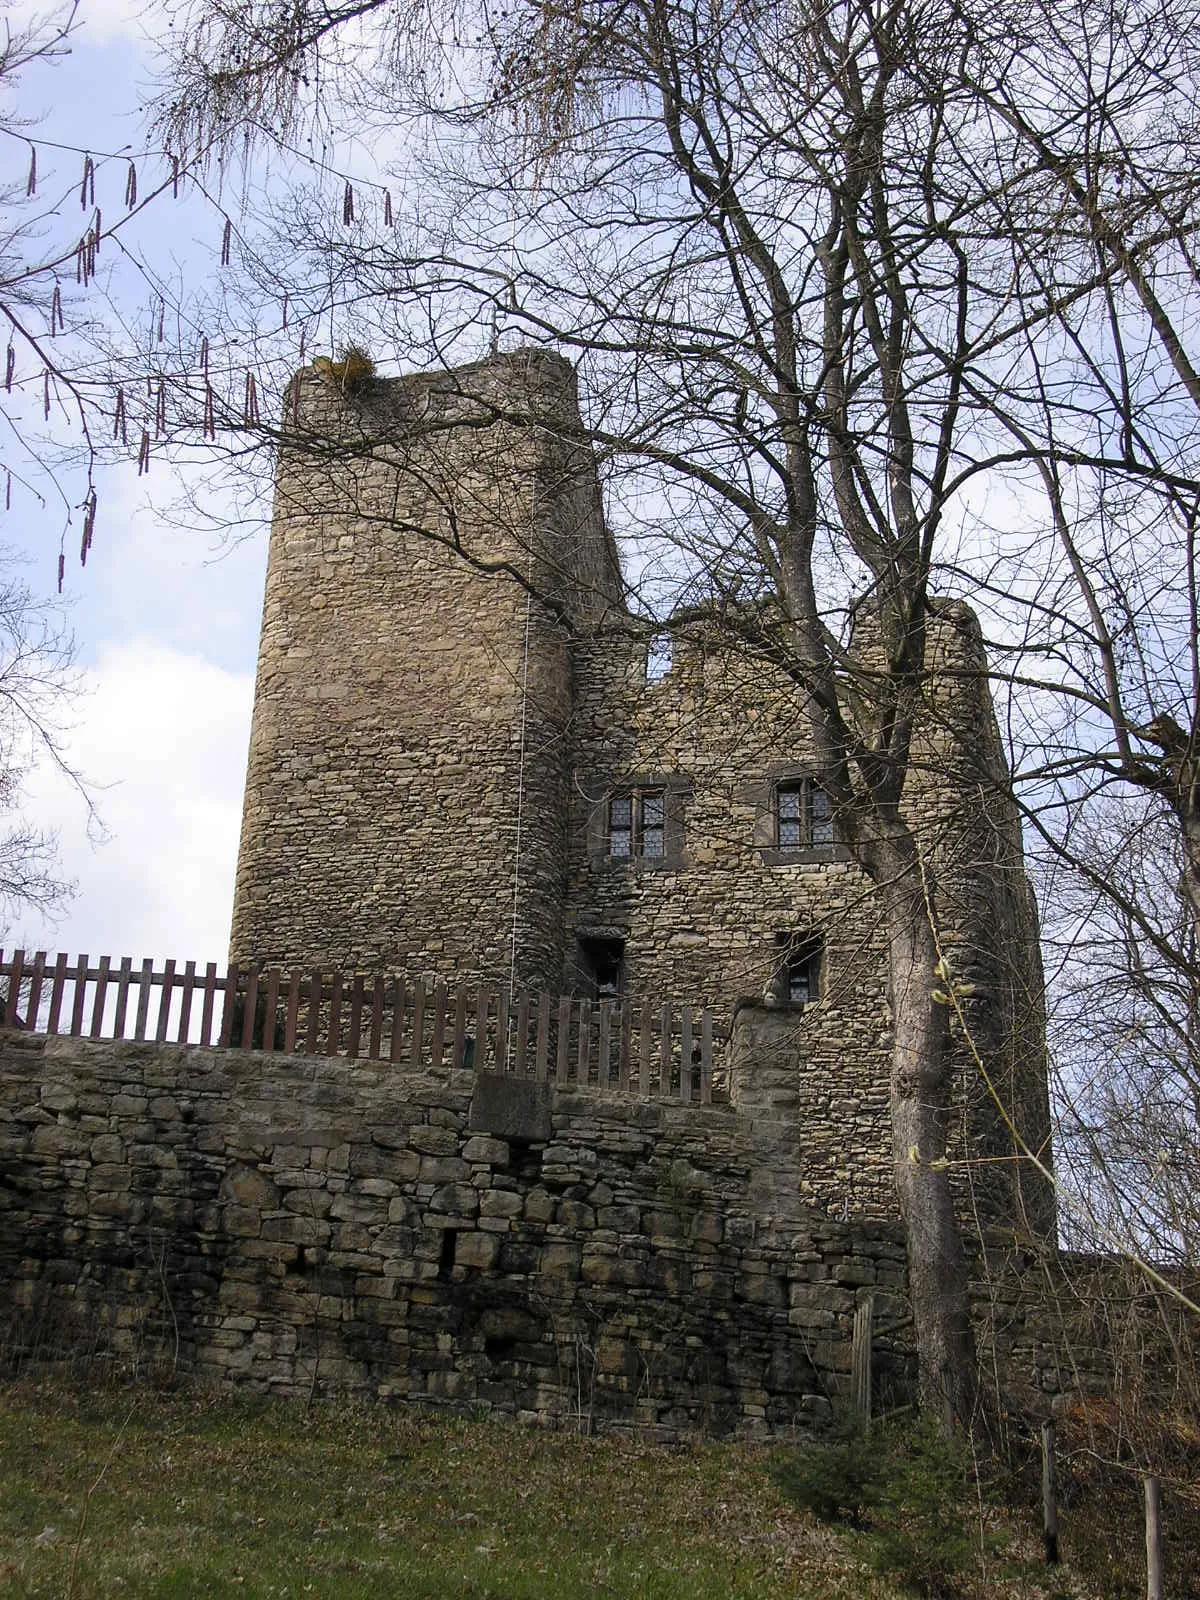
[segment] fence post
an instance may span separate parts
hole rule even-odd
[[[1057,1512],[1057,1474],[1055,1444],[1055,1423],[1053,1419],[1048,1419],[1042,1423],[1042,1479],[1043,1529],[1045,1560],[1049,1566],[1059,1563],[1058,1521]]]
[[[873,1330],[873,1293],[867,1292],[856,1306],[853,1320],[851,1362],[851,1404],[857,1427],[864,1433],[869,1432],[871,1413],[871,1377]]]
[[[1162,1600],[1163,1590],[1163,1570],[1161,1528],[1161,1491],[1159,1477],[1147,1474],[1144,1485],[1147,1570],[1147,1600]]]

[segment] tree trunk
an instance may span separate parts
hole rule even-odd
[[[1193,932],[1200,937],[1200,811],[1197,807],[1196,784],[1189,783],[1185,786],[1181,783],[1173,800],[1173,808],[1179,820],[1183,855],[1182,886],[1192,921]]]
[[[972,1425],[976,1396],[974,1349],[968,1310],[966,1262],[961,1231],[954,1211],[947,1157],[953,1065],[949,1051],[948,1007],[932,998],[944,984],[935,971],[938,955],[918,876],[913,842],[907,837],[889,842],[878,878],[886,914],[894,1032],[890,1095],[895,1177],[906,1234],[909,1287],[917,1343],[922,1410],[938,1418],[945,1432]]]

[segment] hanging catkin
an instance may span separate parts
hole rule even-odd
[[[96,490],[92,486],[85,497],[83,504],[83,510],[84,514],[81,540],[80,559],[81,565],[85,565],[87,554],[91,547],[96,516],[97,502]]]

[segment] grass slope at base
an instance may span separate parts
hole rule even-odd
[[[872,1570],[860,1536],[824,1527],[789,1501],[777,1485],[779,1454],[758,1446],[701,1444],[664,1448],[626,1439],[597,1439],[356,1403],[303,1405],[126,1386],[96,1391],[28,1379],[0,1390],[0,1594],[19,1596],[223,1597],[227,1596],[418,1597],[433,1600],[748,1600],[895,1597],[907,1592]],[[1041,1572],[1030,1531],[1001,1518],[984,1542],[991,1550],[998,1526],[1005,1551],[984,1570],[965,1571],[957,1593],[975,1599],[1088,1595],[1065,1571]]]

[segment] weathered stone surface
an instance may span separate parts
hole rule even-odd
[[[894,1401],[909,1391],[914,1368],[904,1294],[904,1243],[897,1224],[830,1220],[804,1197],[805,1152],[779,1138],[779,1123],[726,1106],[706,1108],[550,1089],[555,1171],[588,1175],[548,1185],[537,1148],[492,1164],[461,1127],[467,1102],[462,1084],[399,1064],[376,1074],[344,1060],[294,1060],[0,1034],[0,1142],[6,1175],[0,1245],[0,1311],[12,1349],[47,1336],[95,1350],[98,1337],[124,1360],[164,1336],[186,1371],[286,1394],[308,1394],[319,1327],[318,1382],[385,1395],[447,1399],[550,1420],[574,1413],[582,1396],[600,1424],[644,1427],[662,1436],[720,1424],[751,1433],[803,1425],[846,1395],[854,1309],[868,1286],[875,1297],[880,1380]],[[1061,1361],[1054,1329],[1079,1298],[1056,1293],[1053,1260],[1032,1271],[996,1252],[976,1284],[979,1342],[1014,1393],[1045,1409],[1061,1385],[1101,1380],[1108,1357],[1096,1329],[1071,1327],[1071,1364]],[[380,1143],[377,1129],[396,1127],[398,1104],[452,1137],[461,1154],[437,1155]],[[49,1082],[87,1102],[96,1126],[48,1121],[40,1088]],[[143,1106],[156,1097],[194,1105],[195,1117],[162,1124],[169,1143],[149,1143]],[[297,1143],[295,1128],[325,1126],[337,1106],[337,1143]],[[363,1153],[397,1164],[385,1175],[362,1167]]]
[[[479,1209],[480,1203],[479,1193],[469,1185],[454,1183],[450,1183],[435,1190],[429,1201],[429,1209],[434,1212],[447,1213],[464,1216],[474,1216]]]
[[[551,1092],[548,1084],[483,1072],[477,1076],[470,1111],[471,1132],[493,1135],[498,1140],[512,1140],[524,1142],[540,1142],[549,1139],[552,1133]]]
[[[279,1191],[274,1182],[260,1170],[243,1162],[234,1162],[227,1170],[222,1180],[219,1197],[244,1207],[254,1207],[261,1211],[276,1210],[279,1205]]]
[[[456,1242],[455,1257],[455,1264],[481,1271],[488,1271],[495,1264],[499,1251],[499,1241],[494,1235],[480,1232],[470,1232],[459,1235]]]
[[[467,1161],[482,1163],[495,1167],[506,1167],[510,1158],[510,1147],[506,1141],[484,1135],[475,1135],[467,1140],[462,1151],[463,1156]]]
[[[552,1221],[555,1215],[558,1202],[555,1197],[540,1187],[534,1189],[525,1196],[525,1216],[528,1221],[535,1223],[546,1223]]]
[[[453,1129],[440,1126],[420,1125],[409,1129],[409,1143],[411,1148],[424,1154],[439,1156],[456,1155],[459,1149],[459,1136]]]
[[[422,1156],[418,1171],[419,1180],[426,1183],[442,1184],[466,1181],[470,1178],[470,1165],[460,1158],[451,1156],[444,1157]]]
[[[330,1217],[336,1221],[362,1223],[381,1223],[386,1220],[388,1211],[386,1200],[376,1196],[343,1192],[336,1195],[330,1207]]]

